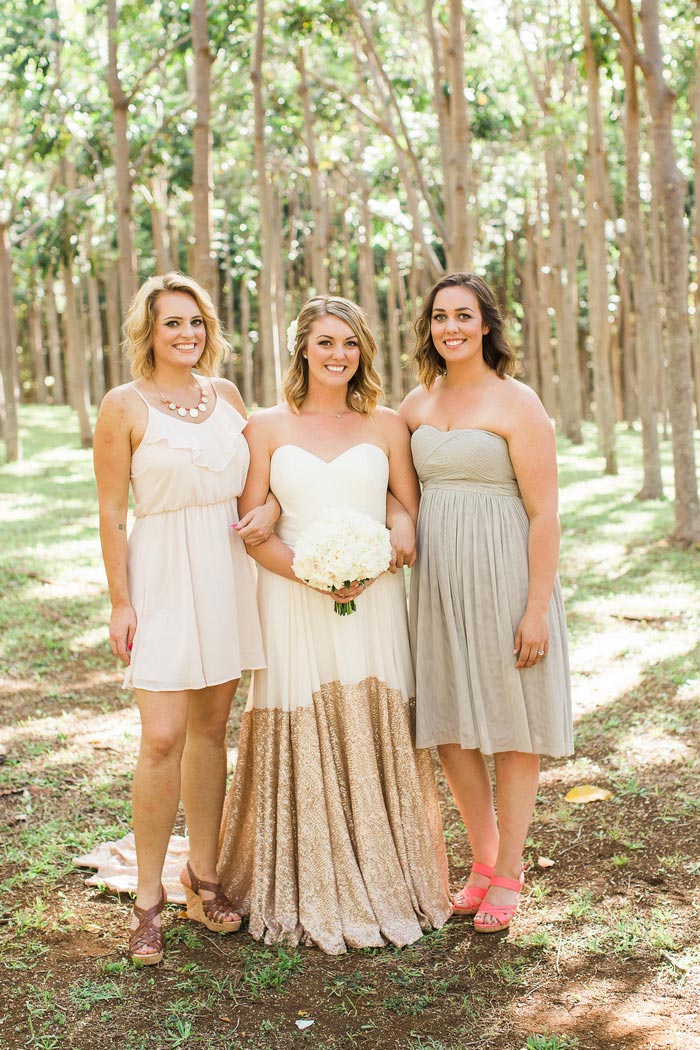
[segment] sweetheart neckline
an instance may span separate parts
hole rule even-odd
[[[325,460],[320,456],[301,446],[287,442],[277,446],[272,453],[270,458],[272,459],[279,450],[285,448],[293,448],[305,453],[325,465],[330,465],[347,454],[355,449],[362,447],[376,448],[388,461],[387,453],[379,446],[371,442],[361,442],[350,446],[334,457],[329,460]]]

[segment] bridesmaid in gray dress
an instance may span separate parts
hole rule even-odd
[[[474,858],[469,880],[453,899],[455,914],[473,916],[476,930],[487,933],[507,928],[515,912],[523,880],[522,852],[535,805],[541,754],[562,757],[574,751],[565,615],[557,573],[559,542],[557,471],[553,426],[535,392],[511,377],[513,359],[493,292],[478,275],[459,273],[444,276],[427,295],[417,326],[415,361],[421,385],[407,396],[400,410],[411,431],[414,463],[423,487],[417,537],[418,558],[412,574],[410,624],[416,671],[416,746],[437,746],[447,780],[466,826]],[[485,755],[494,755],[497,815]]]

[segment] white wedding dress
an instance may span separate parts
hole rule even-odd
[[[426,928],[441,926],[451,913],[447,889],[447,866],[430,753],[413,749],[412,715],[414,682],[409,645],[403,572],[382,574],[356,601],[357,612],[339,617],[329,597],[261,568],[258,579],[258,603],[268,668],[254,672],[242,725],[237,766],[224,810],[219,871],[224,890],[237,908],[248,916],[251,935],[271,943],[307,941],[334,955],[353,947],[412,944]],[[297,446],[284,444],[273,452],[270,485],[283,510],[276,532],[292,548],[301,530],[330,507],[348,507],[384,522],[389,468],[385,452],[373,443],[360,443],[328,462]]]

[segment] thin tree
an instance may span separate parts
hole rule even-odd
[[[625,26],[602,0],[596,0],[597,4],[615,26],[643,72],[652,126],[655,165],[661,188],[662,218],[665,232],[666,318],[669,360],[669,414],[671,423],[675,487],[675,528],[672,537],[681,545],[700,543],[700,511],[693,427],[693,399],[688,302],[688,249],[685,221],[686,180],[678,165],[673,130],[673,114],[676,95],[666,82],[664,58],[660,41],[658,0],[641,0],[640,13],[643,53],[637,49]]]
[[[193,135],[193,171],[192,194],[194,238],[193,275],[211,294],[215,294],[216,268],[211,249],[213,183],[211,154],[212,142],[211,121],[211,67],[214,61],[209,42],[207,0],[193,0],[190,12],[190,19],[194,57],[195,101],[196,114]]]

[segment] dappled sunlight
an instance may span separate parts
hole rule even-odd
[[[621,736],[611,754],[624,756],[627,761],[632,754],[636,764],[643,766],[655,766],[693,759],[695,755],[695,747],[681,740],[676,736],[645,727],[637,731],[633,729]]]
[[[0,743],[4,743],[10,751],[23,750],[22,766],[27,774],[27,780],[45,777],[49,771],[82,764],[93,760],[95,751],[113,752],[122,765],[125,757],[132,755],[135,762],[140,736],[140,723],[136,705],[111,713],[94,712],[82,706],[76,705],[60,714],[30,719],[16,726],[0,729]]]
[[[70,643],[71,652],[78,653],[86,649],[92,649],[97,648],[103,645],[108,646],[108,631],[106,626],[101,626],[90,629],[74,637]]]

